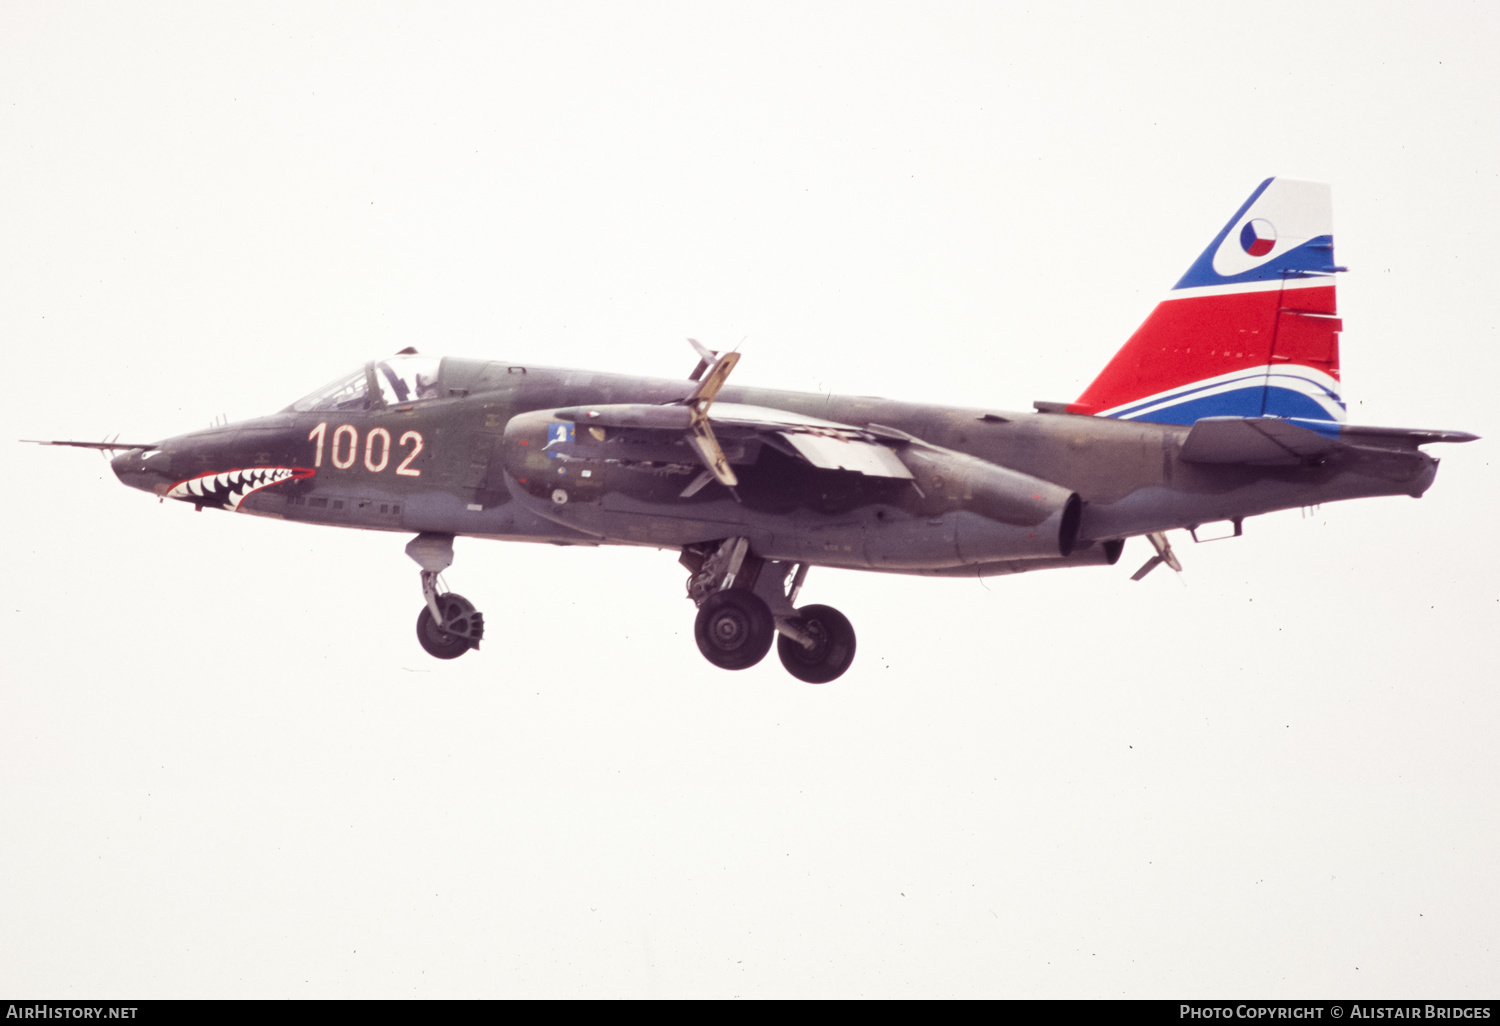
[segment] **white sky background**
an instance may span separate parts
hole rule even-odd
[[[1451,448],[1427,497],[1375,499],[1254,519],[1235,543],[1178,547],[1188,572],[1127,580],[1149,552],[1133,541],[1118,566],[972,583],[813,571],[804,598],[841,607],[860,632],[856,665],[835,685],[799,685],[776,661],[730,675],[698,656],[674,553],[461,542],[448,582],[488,614],[485,649],[443,665],[417,647],[418,577],[400,535],[316,529],[149,502],[89,452],[9,445],[0,714],[0,994],[58,996],[1487,996],[1500,987],[1500,699],[1497,695],[1496,279],[1500,274],[1500,8],[1493,4],[1003,5],[130,5],[9,2],[0,8],[0,319],[9,384],[0,438],[152,439],[272,411],[366,359],[401,348],[684,377],[695,361],[682,337],[745,347],[738,382],[1011,409],[1075,397],[1261,179],[1276,173],[1334,183],[1347,396],[1355,422],[1474,430],[1487,440]]]

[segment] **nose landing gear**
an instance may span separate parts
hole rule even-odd
[[[455,593],[437,591],[437,576],[453,562],[452,535],[423,532],[406,545],[406,552],[421,568],[422,591],[426,602],[419,615],[416,628],[419,642],[430,655],[440,659],[454,659],[471,649],[477,649],[484,633],[483,617],[467,599]]]

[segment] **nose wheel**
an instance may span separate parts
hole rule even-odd
[[[424,533],[419,535],[406,546],[406,553],[421,566],[421,581],[425,604],[419,614],[416,627],[418,639],[425,651],[439,659],[455,659],[471,649],[477,649],[484,633],[483,617],[465,597],[451,592],[438,593],[438,574],[452,564],[452,535]]]
[[[441,614],[441,620],[435,617],[430,606],[424,605],[417,620],[417,636],[422,647],[431,655],[440,659],[453,659],[476,647],[483,633],[483,617],[464,596],[449,592],[436,597],[435,603]]]

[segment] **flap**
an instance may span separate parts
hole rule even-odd
[[[912,479],[913,475],[893,450],[881,444],[832,436],[802,432],[779,432],[809,463],[820,468],[845,470],[872,476],[906,479]]]

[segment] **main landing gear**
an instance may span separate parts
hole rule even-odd
[[[775,641],[778,655],[787,671],[801,681],[824,684],[840,677],[851,666],[856,650],[855,632],[847,619],[836,610],[823,605],[794,606],[808,572],[808,564],[769,560],[750,554],[748,538],[735,537],[716,544],[685,547],[680,561],[689,569],[688,594],[698,607],[694,633],[699,649],[712,664],[726,670],[744,670],[762,661]],[[438,591],[438,575],[453,563],[453,534],[423,532],[406,545],[406,552],[420,567],[424,603],[415,625],[419,642],[431,656],[452,660],[479,646],[484,634],[483,616],[460,594]]]
[[[454,659],[471,649],[477,649],[484,633],[483,617],[467,599],[453,592],[438,593],[437,578],[453,562],[452,535],[423,532],[406,545],[406,552],[421,568],[422,591],[426,602],[417,619],[417,637],[423,648],[431,655],[440,659]]]
[[[699,606],[694,633],[700,651],[713,665],[730,670],[746,669],[759,663],[768,653],[774,638],[782,664],[794,677],[809,683],[827,683],[841,676],[852,663],[856,648],[855,632],[846,617],[833,608],[814,604],[796,609],[795,603],[807,573],[808,565],[765,560],[749,553],[748,538],[730,538],[719,544],[684,548],[681,561],[690,571],[687,594]]]

